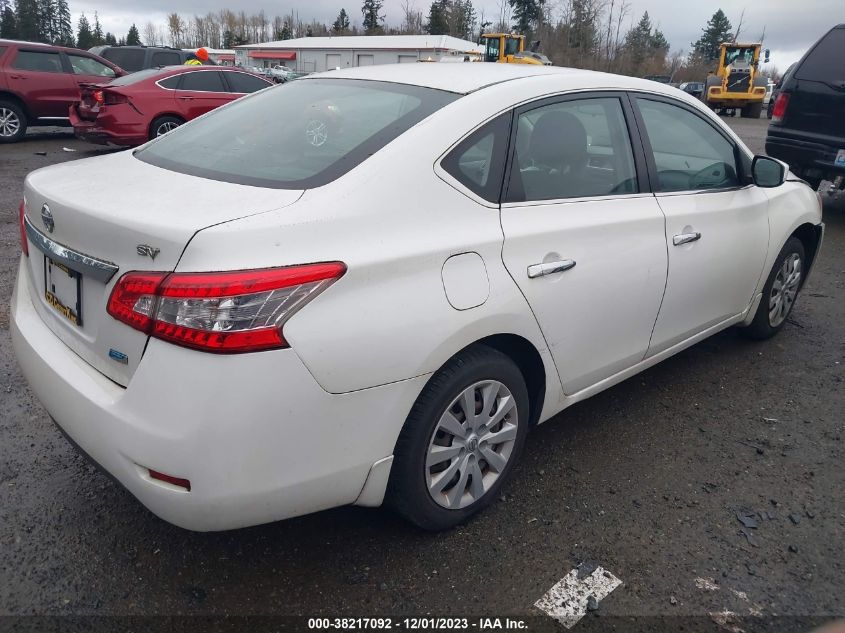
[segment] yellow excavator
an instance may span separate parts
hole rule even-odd
[[[535,42],[530,51],[525,51],[525,36],[505,33],[489,33],[480,35],[479,42],[484,48],[483,61],[487,62],[544,65],[552,65],[548,57],[536,51],[540,41]]]
[[[760,118],[768,80],[760,74],[759,66],[762,44],[758,43],[742,44],[733,42],[721,44],[717,70],[707,77],[703,99],[705,103],[717,112],[732,116],[737,110],[743,118]],[[764,64],[769,61],[769,51],[765,50]]]

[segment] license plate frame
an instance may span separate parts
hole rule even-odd
[[[83,323],[81,306],[82,288],[82,274],[44,255],[44,297],[49,306],[57,313],[76,326],[81,327]]]

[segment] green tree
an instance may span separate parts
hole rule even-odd
[[[660,30],[652,28],[652,24],[648,12],[645,12],[637,25],[628,32],[623,45],[627,60],[627,66],[626,70],[629,74],[637,76],[662,70],[665,65],[665,59],[669,49],[669,44]]]
[[[349,16],[343,7],[341,9],[337,17],[332,26],[332,32],[336,34],[344,34],[349,31],[350,25]]]
[[[17,18],[9,0],[0,0],[0,38],[15,39],[19,39],[18,31]]]
[[[139,32],[134,22],[130,27],[127,34],[126,39],[126,45],[140,45],[141,43]]]
[[[94,21],[94,25],[92,31],[92,37],[94,42],[94,46],[98,45],[102,45],[105,41],[103,31],[101,26],[99,22],[97,10],[94,13],[95,18]]]
[[[283,23],[281,28],[276,34],[274,39],[281,40],[285,40],[292,39],[293,35],[293,31],[289,20],[286,18]]]
[[[430,6],[428,18],[425,27],[426,32],[432,35],[441,35],[449,33],[449,18],[448,11],[449,9],[448,0],[434,0]]]
[[[118,41],[115,36],[115,35],[110,32],[106,32],[104,37],[106,46],[107,45],[109,45],[113,46],[117,45]]]
[[[379,34],[383,33],[383,28],[384,16],[379,14],[384,4],[384,0],[364,0],[362,5],[363,25],[364,30],[367,35]]]
[[[542,14],[544,0],[507,0],[513,12],[513,17],[515,21],[514,26],[518,33],[525,35],[530,35],[538,24]]]
[[[67,0],[56,0],[56,10],[55,14],[57,23],[57,42],[66,46],[74,46],[75,42],[69,7]]]
[[[55,0],[37,0],[37,8],[39,41],[47,43],[53,43],[57,41],[58,37],[58,26],[56,12],[57,7]]]
[[[17,0],[16,15],[18,37],[23,40],[30,41],[41,41],[41,35],[39,27],[39,16],[37,0]]]
[[[86,50],[95,45],[94,40],[89,21],[88,20],[84,13],[82,13],[78,21],[77,30],[77,42],[76,46],[81,49]]]
[[[691,44],[693,51],[693,56],[704,62],[712,62],[718,59],[720,51],[720,47],[721,43],[731,40],[731,33],[732,25],[722,10],[718,9],[713,15],[703,30],[701,37],[695,42]]]

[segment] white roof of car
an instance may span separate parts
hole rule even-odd
[[[426,50],[481,51],[481,47],[476,43],[446,35],[386,35],[382,36],[348,36],[326,37],[308,37],[237,46],[240,49],[283,49],[287,50],[300,49],[341,49],[374,50],[382,49],[391,50]]]
[[[676,96],[683,93],[675,88],[644,79],[578,69],[550,66],[473,62],[451,64],[431,63],[403,64],[388,64],[344,69],[312,74],[300,80],[323,78],[340,78],[381,81],[414,85],[465,94],[499,83],[535,77],[558,77],[565,82],[565,89],[639,89],[651,92],[660,92]]]

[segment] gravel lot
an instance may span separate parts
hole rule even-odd
[[[532,617],[529,630],[562,630],[531,605],[579,563],[600,564],[624,582],[573,630],[678,630],[802,631],[833,616],[845,616],[845,388],[845,204],[831,199],[826,206],[827,233],[820,261],[783,333],[766,343],[751,343],[728,330],[567,411],[534,431],[504,499],[463,528],[437,535],[418,532],[385,511],[345,508],[260,527],[223,533],[193,534],[162,522],[78,455],[57,431],[21,376],[11,350],[8,306],[19,253],[17,210],[24,174],[39,167],[106,151],[79,142],[64,130],[47,129],[13,146],[0,146],[0,566],[0,616],[259,615],[459,615]],[[728,119],[753,150],[762,152],[767,120]],[[75,619],[0,618],[0,627],[67,630]],[[98,619],[80,623],[108,630],[115,620]],[[737,515],[755,515],[756,528],[744,528]],[[262,619],[249,624],[254,631],[269,623]]]

